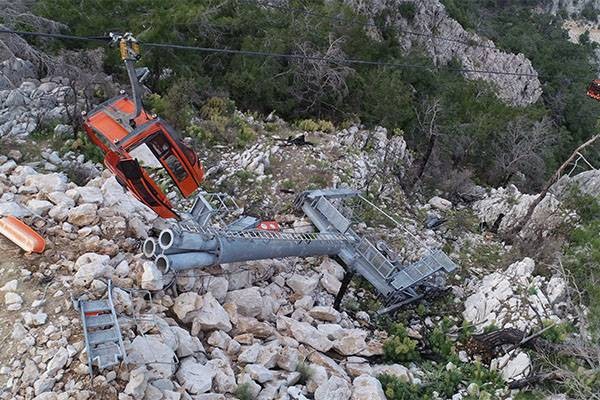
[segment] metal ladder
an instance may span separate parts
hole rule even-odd
[[[385,279],[389,278],[397,267],[391,263],[370,241],[365,238],[364,237],[355,248],[356,252],[366,260],[373,269]]]
[[[347,242],[353,239],[347,235],[336,233],[289,233],[254,229],[248,230],[234,231],[210,228],[201,227],[197,225],[189,223],[179,223],[178,227],[184,231],[196,233],[200,233],[222,237],[229,238],[263,239],[270,240],[282,240],[303,242],[310,241],[342,241]]]
[[[93,377],[93,365],[96,365],[100,370],[117,364],[126,358],[122,337],[112,299],[112,281],[108,281],[107,299],[95,300],[79,300],[78,305],[81,315],[86,349],[88,356],[88,365],[90,373]]]
[[[395,274],[391,284],[396,290],[403,290],[410,287],[428,277],[443,269],[447,272],[452,272],[458,267],[442,250],[437,250],[431,252],[419,260],[401,269]]]

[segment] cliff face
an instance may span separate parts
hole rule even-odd
[[[552,0],[547,8],[549,12],[555,15],[564,10],[570,16],[580,16],[583,11],[587,9],[594,10],[600,10],[600,0]]]
[[[346,0],[346,3],[360,13],[372,18],[383,15],[386,27],[396,31],[399,45],[407,51],[414,46],[422,46],[437,66],[447,65],[453,59],[459,60],[464,69],[500,71],[513,73],[538,75],[530,61],[522,54],[507,53],[496,48],[494,43],[466,30],[456,21],[449,17],[443,5],[437,0],[418,2],[406,0],[379,0],[375,1],[355,0]],[[498,97],[510,104],[518,106],[525,106],[536,102],[542,93],[540,81],[536,76],[501,75],[472,72],[464,72],[466,79],[483,80],[492,84]],[[408,19],[399,12],[401,3],[411,3],[415,5],[415,14]],[[427,34],[450,39],[453,41],[432,38]],[[423,35],[410,34],[405,31],[416,32]]]

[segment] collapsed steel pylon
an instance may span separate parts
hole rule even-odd
[[[382,312],[391,311],[422,296],[416,289],[434,275],[442,271],[448,273],[458,268],[441,250],[427,250],[426,255],[414,262],[402,264],[395,256],[389,244],[381,240],[374,243],[353,229],[354,223],[347,202],[359,199],[371,205],[358,191],[347,189],[327,189],[303,192],[296,198],[295,207],[301,209],[316,227],[320,233],[288,233],[256,229],[260,220],[243,215],[231,223],[225,224],[221,216],[237,207],[226,207],[226,195],[202,193],[198,196],[188,219],[161,231],[157,239],[149,237],[144,244],[144,255],[155,260],[157,267],[164,272],[203,268],[224,263],[298,256],[302,257],[326,255],[334,257],[345,265],[351,276],[357,272],[374,286],[383,300],[385,307]]]

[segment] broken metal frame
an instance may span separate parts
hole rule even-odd
[[[258,219],[242,215],[232,223],[226,224],[222,216],[240,209],[232,198],[233,207],[227,206],[228,196],[221,194],[200,193],[193,206],[189,218],[163,230],[157,240],[149,238],[144,245],[144,252],[147,257],[154,258],[158,268],[165,273],[171,270],[178,272],[226,263],[295,256],[310,256],[327,255],[333,257],[345,266],[351,277],[354,273],[358,273],[370,282],[376,289],[383,301],[385,312],[394,309],[399,305],[419,299],[423,296],[416,290],[418,286],[426,287],[430,277],[442,271],[450,273],[458,267],[440,250],[433,250],[426,246],[392,216],[362,196],[360,192],[352,189],[325,189],[304,192],[297,196],[294,204],[297,209],[301,209],[317,228],[319,233],[293,233],[277,232],[255,229]],[[415,261],[401,264],[390,244],[383,240],[374,241],[357,230],[357,222],[345,202],[356,199],[374,209],[395,228],[401,228],[414,244],[426,250],[425,255]],[[350,281],[345,279],[335,301],[337,308]]]

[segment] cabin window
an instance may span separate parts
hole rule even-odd
[[[165,161],[169,169],[173,174],[173,175],[177,181],[182,181],[188,177],[187,173],[180,162],[175,155],[171,154],[165,159]]]

